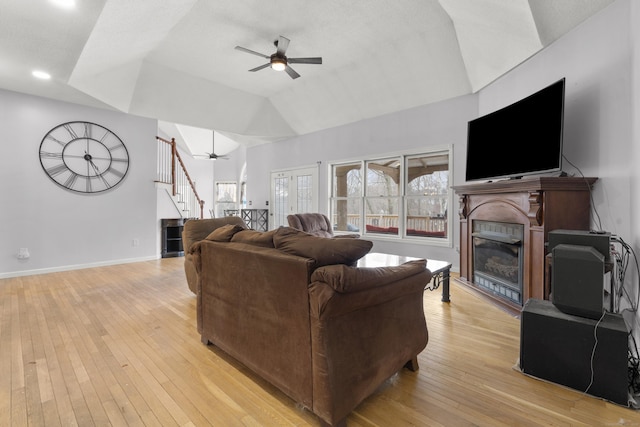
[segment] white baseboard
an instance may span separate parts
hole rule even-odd
[[[4,273],[0,273],[0,279],[18,277],[51,273],[98,267],[148,261],[160,259],[160,255],[146,257],[125,259],[105,261],[86,264],[71,265],[65,266],[19,271]]]

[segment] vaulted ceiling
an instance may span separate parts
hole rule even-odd
[[[0,0],[0,88],[155,118],[167,122],[215,130],[240,143],[253,144],[280,140],[478,91],[615,0],[268,0],[75,0],[77,6],[67,9],[55,6],[52,0]],[[287,57],[322,56],[323,65],[290,64],[302,76],[294,81],[286,73],[266,68],[256,72],[248,72],[268,60],[233,48],[238,45],[268,55],[276,51],[273,42],[281,35],[290,39]],[[37,81],[30,75],[33,69],[45,70],[53,77],[48,81]]]

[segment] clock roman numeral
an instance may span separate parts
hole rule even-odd
[[[100,174],[95,176],[96,179],[100,179],[106,188],[107,189],[111,187],[111,185],[107,179],[105,178],[104,174]]]
[[[51,176],[56,176],[65,171],[68,170],[65,164],[61,162],[61,164],[56,165],[46,169],[47,173]]]
[[[63,125],[64,129],[70,134],[73,139],[77,139],[78,137],[78,136],[72,126],[68,123]]]
[[[68,188],[72,188],[74,185],[79,175],[73,172],[72,171],[70,175],[64,183],[63,185]]]
[[[46,138],[51,140],[57,143],[62,146],[65,146],[66,144],[67,143],[60,140],[59,140],[50,134],[46,136]]]
[[[91,138],[92,130],[92,124],[90,123],[86,123],[85,121],[84,126],[84,138],[90,139]]]
[[[107,173],[110,173],[117,176],[119,178],[125,177],[124,176],[125,174],[126,173],[121,171],[111,168],[107,170]]]
[[[62,159],[62,153],[56,152],[58,153],[51,152],[47,152],[41,151],[40,154],[41,157],[56,159]]]

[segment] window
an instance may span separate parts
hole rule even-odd
[[[362,166],[361,162],[348,164],[332,165],[332,171],[333,181],[332,188],[331,213],[332,223],[336,231],[347,231],[356,232],[360,231],[362,220],[362,178],[361,174]]]
[[[449,148],[424,153],[396,155],[392,156],[331,165],[332,181],[330,199],[331,219],[337,231],[356,231],[373,236],[409,239],[450,244],[448,213],[448,207],[451,196],[449,179],[451,154]]]
[[[215,207],[216,205],[215,217],[221,217],[231,215],[238,216],[237,209],[238,211],[237,196],[237,182],[216,182],[215,187]],[[232,212],[224,212],[226,211],[234,211]]]
[[[400,186],[401,158],[392,158],[365,162],[366,166],[365,208],[366,228],[366,232],[370,233],[398,235],[399,229],[398,225],[400,212]]]

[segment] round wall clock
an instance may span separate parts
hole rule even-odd
[[[41,164],[46,174],[57,184],[69,190],[82,193],[96,193],[108,190],[114,187],[124,179],[129,167],[129,159],[128,152],[123,142],[115,133],[100,125],[82,121],[75,121],[59,125],[50,130],[44,137],[40,145],[39,155]]]

